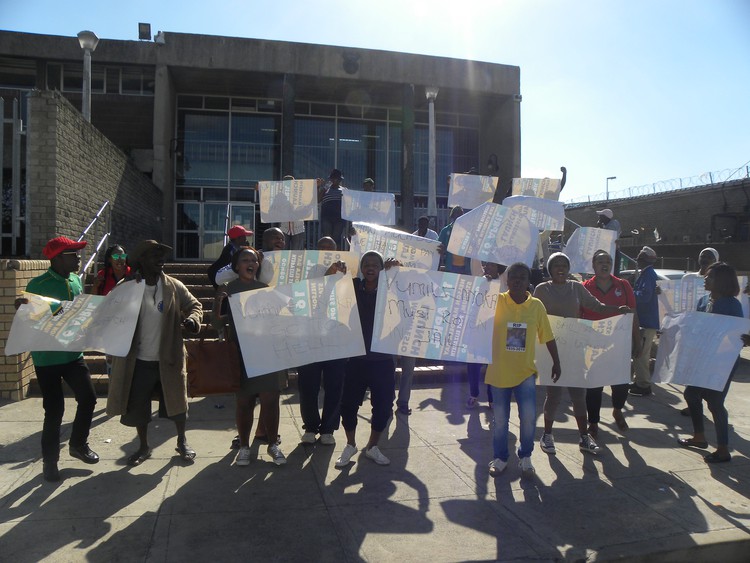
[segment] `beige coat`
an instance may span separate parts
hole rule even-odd
[[[163,273],[159,282],[163,284],[163,324],[160,341],[159,363],[161,383],[168,417],[187,412],[187,403],[185,350],[182,335],[182,321],[191,317],[199,326],[202,320],[202,308],[200,303],[181,282]],[[140,320],[137,325],[129,353],[125,358],[113,357],[106,411],[109,416],[124,415],[126,411],[135,366],[140,327]]]

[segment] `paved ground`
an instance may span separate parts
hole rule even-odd
[[[476,410],[465,410],[466,387],[463,383],[418,384],[412,397],[413,416],[392,419],[382,448],[393,464],[381,468],[360,454],[352,466],[338,471],[332,464],[345,444],[342,430],[337,433],[337,446],[303,446],[297,442],[302,432],[295,390],[283,395],[281,435],[289,464],[276,468],[262,447],[249,467],[235,467],[229,445],[234,434],[232,398],[223,396],[192,401],[188,437],[200,457],[190,466],[175,458],[173,426],[167,420],[153,423],[154,457],[138,468],[128,468],[123,461],[135,448],[134,431],[103,415],[104,400],[100,398],[90,442],[103,461],[89,467],[69,457],[65,446],[61,456],[62,483],[50,484],[42,481],[39,445],[42,415],[41,398],[0,405],[0,559],[7,561],[344,561],[579,561],[590,560],[663,561],[748,561],[750,549],[750,362],[745,360],[728,396],[734,458],[731,463],[708,467],[700,452],[675,448],[676,437],[689,435],[690,421],[676,410],[683,405],[679,387],[661,386],[652,397],[630,399],[627,414],[630,430],[623,434],[615,430],[607,397],[604,402],[600,442],[606,450],[597,457],[580,453],[569,403],[556,422],[557,456],[534,451],[535,478],[521,478],[514,455],[506,472],[493,480],[486,471],[491,456],[490,419],[486,403]],[[75,403],[68,399],[62,440],[67,441]],[[359,446],[365,445],[368,427],[364,418],[358,432]],[[517,435],[514,412],[511,422],[512,441]],[[714,439],[713,424],[706,425],[710,442]]]

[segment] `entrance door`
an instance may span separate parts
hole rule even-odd
[[[196,202],[176,202],[176,213],[175,257],[179,260],[198,260],[213,261],[219,256],[225,244],[225,232],[234,225],[241,225],[251,230],[255,230],[255,205],[244,203]]]

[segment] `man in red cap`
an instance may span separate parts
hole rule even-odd
[[[31,353],[43,399],[44,418],[41,442],[42,450],[44,479],[53,482],[60,480],[58,465],[60,445],[60,429],[65,407],[62,383],[63,378],[73,392],[77,405],[69,442],[69,455],[89,464],[96,464],[100,457],[91,450],[87,442],[96,401],[96,395],[91,379],[89,370],[80,352],[40,352]],[[31,280],[26,287],[27,292],[64,301],[71,301],[82,292],[82,286],[77,274],[80,264],[79,250],[87,245],[86,241],[78,242],[65,237],[58,237],[50,240],[43,249],[43,255],[50,260],[51,265],[47,272]],[[29,300],[20,297],[15,303],[16,309]]]
[[[239,247],[249,245],[247,236],[253,236],[253,231],[245,229],[242,225],[236,225],[228,230],[227,235],[230,241],[223,249],[219,257],[208,269],[208,276],[215,290],[218,286],[216,279],[216,275],[219,270],[231,263],[232,256]]]

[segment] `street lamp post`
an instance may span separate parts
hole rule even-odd
[[[616,177],[612,176],[614,177],[607,177],[606,180],[606,199],[608,202],[609,198],[609,181],[612,180],[616,179]]]
[[[433,87],[429,86],[425,88],[425,93],[428,103],[429,130],[428,165],[428,216],[435,217],[435,225],[437,228],[436,178],[436,129],[434,103],[439,91],[439,87]]]
[[[84,51],[83,85],[82,102],[82,113],[85,120],[91,122],[91,54],[97,47],[99,39],[95,33],[91,31],[85,30],[80,32],[77,36],[81,47]]]

